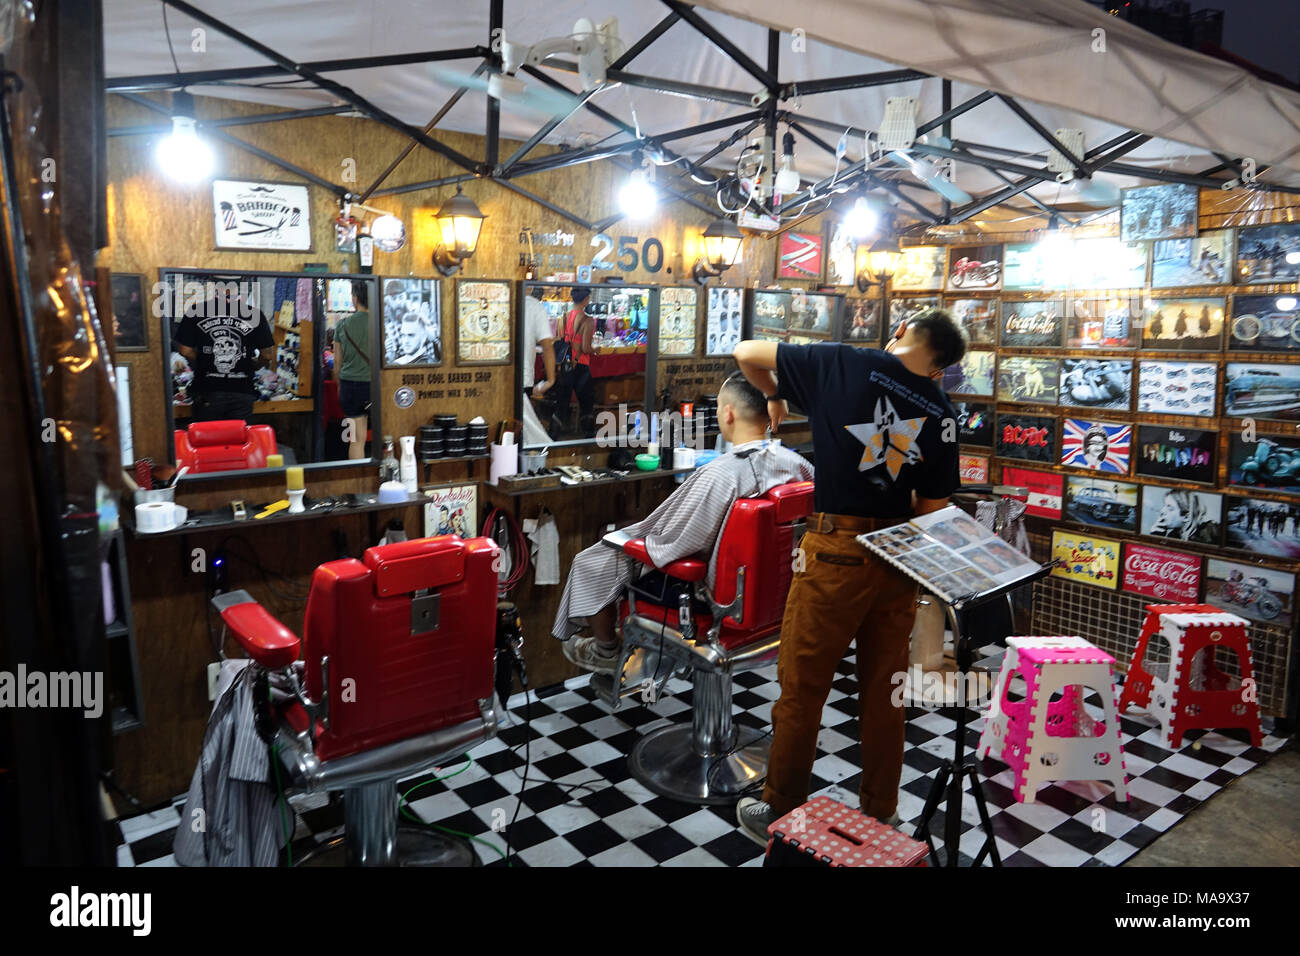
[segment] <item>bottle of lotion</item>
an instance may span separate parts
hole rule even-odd
[[[414,448],[415,442],[415,436],[401,436],[399,440],[402,449],[400,467],[401,480],[409,493],[413,494],[418,491],[417,468]]]

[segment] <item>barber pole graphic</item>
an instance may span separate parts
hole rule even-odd
[[[231,203],[227,202],[220,202],[220,210],[224,228],[230,230],[235,228],[237,221],[235,212]]]
[[[1171,551],[1128,542],[1124,549],[1122,588],[1126,591],[1176,603],[1195,603],[1199,598],[1201,574],[1201,561],[1198,556]]]

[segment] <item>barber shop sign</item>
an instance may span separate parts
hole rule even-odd
[[[312,250],[309,192],[306,186],[273,182],[214,180],[212,185],[215,244],[216,249],[229,249],[295,252]]]

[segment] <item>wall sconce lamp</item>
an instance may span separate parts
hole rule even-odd
[[[873,285],[879,284],[883,286],[895,275],[901,263],[902,255],[897,238],[890,233],[870,245],[864,244],[858,246],[855,253],[855,284],[860,292],[865,292]]]
[[[725,218],[719,218],[710,224],[702,235],[704,254],[694,265],[692,275],[694,280],[701,285],[706,285],[709,278],[719,276],[738,261],[744,237],[734,222]]]
[[[433,255],[433,264],[442,276],[449,276],[456,274],[465,260],[474,255],[485,216],[471,199],[463,194],[462,187],[458,185],[456,194],[444,203],[436,214],[441,240]]]

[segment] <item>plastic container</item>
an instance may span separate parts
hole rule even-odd
[[[646,454],[638,454],[634,460],[638,469],[644,471],[650,471],[658,469],[660,465],[660,458],[656,455],[654,456]]]

